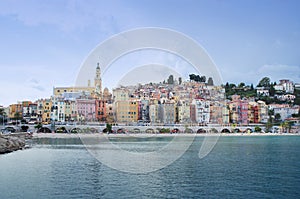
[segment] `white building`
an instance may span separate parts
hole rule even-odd
[[[160,122],[158,119],[158,104],[150,104],[149,107],[149,114],[150,122],[152,123],[156,123]]]
[[[279,80],[279,85],[282,85],[283,86],[283,90],[288,93],[293,93],[294,91],[294,85],[292,81],[285,79],[281,80]]]
[[[290,117],[292,117],[292,114],[298,114],[299,112],[299,106],[295,106],[291,107],[277,107],[273,108],[274,112],[274,115],[279,114],[280,114],[281,118],[280,116],[281,120],[284,120]]]
[[[204,124],[209,123],[210,119],[210,102],[205,100],[199,99],[193,99],[192,104],[196,105],[195,106],[195,118],[197,123],[201,123]]]
[[[175,104],[174,102],[167,102],[163,104],[161,104],[162,106],[162,120],[164,124],[175,124],[176,117]]]
[[[258,87],[256,88],[257,90],[257,95],[262,96],[269,96],[269,90],[263,87]]]

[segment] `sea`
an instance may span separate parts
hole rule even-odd
[[[192,143],[182,156],[169,165],[155,171],[143,173],[132,173],[116,169],[104,164],[88,151],[80,138],[38,138],[28,141],[29,148],[0,156],[0,199],[7,199],[34,199],[39,198],[43,199],[96,198],[202,198],[300,198],[300,136],[221,136],[212,150],[203,158],[199,158],[199,150],[205,137],[195,137]],[[153,145],[153,149],[162,146],[171,141],[172,137],[158,137],[138,139],[127,137],[118,138],[114,143],[127,149],[146,146],[147,150]]]

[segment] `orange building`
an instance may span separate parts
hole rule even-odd
[[[96,114],[96,119],[99,121],[106,121],[107,113],[106,108],[106,104],[105,100],[96,100],[96,112],[95,110]]]
[[[20,103],[16,104],[13,104],[9,106],[9,118],[12,119],[16,118],[17,115],[19,118],[22,117],[22,104]]]

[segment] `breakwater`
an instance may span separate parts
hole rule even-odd
[[[18,136],[4,135],[0,135],[0,154],[9,153],[18,150],[23,149],[25,146],[25,137],[23,136]]]

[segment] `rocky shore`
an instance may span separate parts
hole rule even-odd
[[[9,153],[18,150],[23,149],[25,146],[25,138],[11,136],[5,135],[0,135],[0,154]]]

